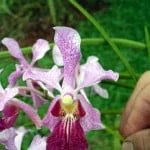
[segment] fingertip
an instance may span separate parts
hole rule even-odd
[[[138,131],[138,130],[137,126],[133,120],[130,120],[133,118],[129,118],[129,119],[125,121],[127,122],[123,122],[126,124],[121,124],[119,131],[122,136],[126,138],[127,137],[133,134],[137,131]]]

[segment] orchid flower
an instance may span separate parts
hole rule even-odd
[[[15,122],[17,118],[19,109],[18,108],[17,106],[11,103],[10,103],[6,105],[2,112],[3,117],[1,118],[0,119],[0,143],[5,145],[6,149],[11,150],[20,150],[21,145],[21,141],[20,141],[22,138],[25,132],[25,130],[21,128],[18,129],[18,131],[17,133],[16,131],[12,126]],[[22,133],[18,138],[17,136],[18,132],[20,133]]]
[[[2,118],[0,118],[0,143],[4,145],[7,150],[21,150],[21,145],[24,135],[29,131],[22,127],[21,127],[17,129],[13,128],[12,126],[15,122],[18,116],[19,112],[19,110],[17,106],[12,103],[7,103],[5,107],[2,112]],[[38,134],[33,140],[30,146],[29,150],[36,150],[38,145],[38,148],[42,150],[46,150],[46,140],[45,138],[41,138]],[[26,108],[32,115],[32,113],[31,109],[28,109],[28,107]]]
[[[29,130],[28,130],[23,127],[18,127],[20,128],[15,129],[17,128],[10,128],[5,130],[1,132],[0,133],[0,143],[2,143],[4,145],[7,150],[21,150],[21,147],[24,136],[28,131],[29,133]],[[36,149],[42,150],[46,150],[46,138],[43,137],[43,139],[40,135],[36,135],[33,139],[28,149],[29,150],[38,150]]]
[[[47,71],[34,67],[33,66],[37,60],[38,60],[44,57],[45,53],[50,49],[48,41],[41,39],[37,40],[35,44],[33,46],[32,50],[33,58],[30,64],[28,64],[28,63],[23,55],[21,50],[18,44],[14,39],[10,38],[4,38],[2,41],[2,42],[8,49],[11,55],[17,59],[19,60],[20,65],[16,65],[16,71],[13,72],[9,77],[9,85],[10,87],[14,86],[16,82],[19,77],[23,76],[24,79],[24,74],[27,72],[33,74],[35,73],[33,72],[39,73],[37,72]],[[31,91],[31,94],[33,102],[35,108],[37,108],[42,104],[45,102],[43,98],[35,92]],[[34,85],[33,85],[32,81],[27,81],[27,86],[31,88],[33,88]],[[49,92],[50,94],[50,91]]]
[[[104,128],[100,120],[100,114],[98,110],[92,107],[92,105],[88,102],[85,93],[81,90],[89,86],[95,85],[102,81],[102,80],[109,79],[116,81],[119,77],[118,73],[114,73],[112,70],[105,71],[99,63],[97,57],[91,57],[84,66],[80,66],[81,53],[80,52],[80,44],[81,40],[78,32],[71,28],[65,27],[54,27],[55,31],[56,31],[54,39],[56,52],[53,52],[54,56],[56,56],[55,60],[59,60],[58,56],[61,54],[62,56],[61,62],[58,63],[64,65],[63,74],[63,81],[60,89],[60,84],[56,76],[58,75],[57,70],[50,76],[46,76],[46,73],[36,74],[32,75],[26,72],[25,79],[39,80],[46,84],[50,84],[50,86],[60,91],[60,95],[56,96],[53,101],[46,115],[43,120],[43,125],[47,126],[51,130],[51,134],[47,140],[47,150],[56,149],[56,150],[60,149],[71,150],[86,150],[88,146],[85,137],[85,133],[91,130],[99,129]]]
[[[5,89],[3,88],[1,84],[0,85],[0,112],[1,110],[4,116],[3,117],[5,118],[0,119],[0,125],[2,129],[4,128],[8,128],[8,126],[10,127],[12,123],[12,121],[13,123],[15,119],[16,120],[17,115],[14,115],[16,114],[12,112],[15,110],[19,111],[19,109],[22,109],[31,119],[35,124],[38,127],[36,128],[40,128],[41,126],[41,120],[39,116],[38,116],[36,112],[32,107],[25,103],[21,101],[14,97],[19,94],[19,90],[18,87],[8,87]]]

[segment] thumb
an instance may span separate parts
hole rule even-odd
[[[146,130],[142,130],[138,132],[137,132],[134,134],[128,137],[123,144],[123,150],[150,150],[150,140],[149,142],[150,136],[150,129],[144,129]]]

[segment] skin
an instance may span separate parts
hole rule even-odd
[[[125,143],[123,146],[123,149],[126,150],[126,149],[130,150],[130,147],[131,149],[140,150],[150,150],[150,141],[149,143],[150,135],[150,71],[147,71],[141,76],[131,96],[123,113],[120,128],[120,134],[126,138]],[[132,145],[132,149],[131,147],[124,146],[127,142],[127,144],[131,143]]]

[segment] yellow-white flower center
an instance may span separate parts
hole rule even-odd
[[[63,96],[62,100],[63,104],[68,105],[69,105],[73,104],[73,100],[71,95],[66,95],[64,96]]]

